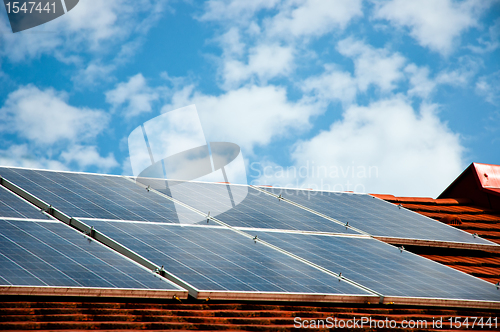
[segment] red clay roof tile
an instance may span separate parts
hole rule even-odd
[[[457,199],[445,198],[441,199],[435,199],[435,203],[438,205],[456,205],[461,204]]]
[[[369,194],[372,196],[388,201],[396,200],[396,197],[394,195],[382,194]]]

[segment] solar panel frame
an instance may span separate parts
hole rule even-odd
[[[277,278],[276,271],[270,270],[268,266],[281,266],[283,273],[299,273],[293,269],[284,266],[284,261],[291,266],[298,266],[309,274],[315,275],[316,279],[305,276],[309,283],[319,282],[320,287],[334,287],[326,285],[339,283],[337,278],[266,246],[261,246],[231,229],[222,226],[204,225],[186,225],[121,221],[106,221],[94,220],[93,224],[96,230],[122,244],[134,252],[159,265],[163,265],[170,276],[183,282],[183,286],[199,296],[210,294],[211,298],[227,299],[232,298],[280,298],[288,300],[298,300],[302,299],[334,301],[348,298],[353,302],[366,301],[369,297],[372,301],[379,296],[344,282],[339,287],[355,290],[354,294],[338,292],[333,293],[312,291],[317,285],[308,285],[312,288],[301,292],[299,288],[292,290],[279,287],[266,280],[266,276]],[[271,259],[274,263],[269,265],[254,265],[259,272],[258,277],[248,272],[248,268],[241,268],[237,264],[246,264],[245,259],[254,264],[255,257],[267,260]],[[225,233],[224,241],[213,243],[207,240],[211,231],[213,239],[216,232]],[[300,287],[303,291],[304,287],[289,279],[283,287]],[[196,247],[184,250],[175,247],[178,245],[183,246],[183,242]],[[172,236],[172,234],[195,232],[188,236]],[[237,243],[237,247],[225,248],[230,243]],[[266,253],[265,257],[253,248],[258,248]],[[260,277],[261,283],[250,280]],[[232,265],[230,272],[226,270]],[[320,282],[327,279],[328,283]],[[245,280],[250,283],[245,286]],[[212,257],[218,257],[215,261]],[[260,289],[255,287],[265,287]]]
[[[476,238],[466,232],[415,212],[395,205],[370,195],[366,194],[323,191],[315,191],[296,189],[280,188],[258,187],[259,190],[269,193],[271,197],[278,194],[285,198],[285,202],[311,209],[345,224],[349,222],[350,226],[374,237],[387,238],[454,243],[473,245],[498,247],[496,243],[480,238]],[[363,209],[359,208],[360,203],[366,204]],[[374,208],[368,212],[366,205]],[[414,232],[407,233],[409,227]],[[353,215],[352,211],[356,212],[357,216]],[[324,201],[318,199],[323,197]],[[343,199],[334,200],[339,197]]]
[[[58,288],[70,289],[70,294],[86,293],[107,292],[111,294],[120,294],[126,297],[131,295],[140,297],[149,293],[153,293],[161,297],[168,297],[176,294],[181,297],[187,297],[187,291],[175,284],[155,274],[129,259],[117,253],[100,243],[82,234],[59,221],[53,220],[20,219],[12,220],[0,218],[1,229],[0,238],[0,294],[11,293],[16,289],[39,287],[48,288],[48,292]]]
[[[30,203],[24,200],[3,186],[0,185],[0,218],[10,218],[33,219],[47,220],[51,218],[45,214],[36,207]]]
[[[193,220],[193,224],[199,221],[199,216],[188,209],[176,206],[169,200],[164,197],[150,193],[123,177],[85,173],[58,172],[50,171],[0,167],[0,173],[3,177],[39,199],[48,202],[63,213],[75,218],[92,218],[134,220],[174,223],[178,222],[178,215],[182,215],[185,220]]]
[[[216,219],[234,227],[281,229],[312,231],[326,231],[336,233],[361,234],[355,230],[305,210],[283,202],[277,199],[272,199],[266,194],[249,186],[227,184],[196,182],[197,181],[180,182],[176,187],[183,186],[184,192],[177,189],[177,194],[174,198],[169,190],[154,189],[161,193],[190,206],[206,215],[209,211]],[[226,191],[229,186],[233,196],[237,196],[239,190],[249,191],[247,195],[239,204],[232,206],[217,203],[218,198],[224,197]],[[177,181],[168,180],[168,184],[175,184]]]
[[[372,238],[336,235],[287,233],[262,231],[256,233],[260,239],[274,245],[334,272],[342,273],[342,276],[365,286],[388,297],[399,298],[424,298],[433,299],[479,301],[500,301],[500,292],[495,285],[462,272]],[[451,295],[453,291],[463,295],[455,296]]]

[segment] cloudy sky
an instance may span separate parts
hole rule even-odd
[[[188,1],[120,0],[107,1],[81,0],[79,4],[64,16],[36,28],[12,34],[4,7],[0,11],[0,165],[119,174],[131,174],[127,139],[132,130],[160,114],[192,104],[196,105],[207,141],[228,141],[239,145],[245,158],[248,183],[403,195],[436,197],[472,162],[500,164],[500,2],[484,0],[359,1],[353,0],[232,0]]]

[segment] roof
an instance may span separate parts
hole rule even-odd
[[[457,178],[453,183],[448,186],[438,198],[461,198],[465,197],[471,200],[474,205],[484,207],[498,211],[500,208],[500,165],[496,165],[476,163],[473,163],[468,167]]]
[[[209,298],[205,301],[192,298],[179,300],[139,299],[132,301],[117,297],[97,298],[42,296],[38,297],[17,295],[1,297],[0,314],[3,318],[0,329],[63,329],[72,330],[95,329],[142,329],[146,330],[169,329],[217,329],[274,331],[293,329],[296,316],[317,321],[333,317],[346,322],[354,318],[365,317],[381,321],[388,319],[396,321],[424,319],[430,323],[436,317],[481,317],[498,316],[499,309],[476,309],[443,304],[439,307],[430,304],[374,303],[318,303],[232,300],[218,301]],[[480,164],[472,164],[436,199],[425,197],[396,197],[392,195],[371,195],[494,242],[500,244],[500,205],[496,204],[495,197],[500,197],[500,166]],[[405,249],[435,261],[492,283],[500,282],[500,253],[468,248],[456,249],[416,243],[412,245],[404,243]],[[442,328],[451,328],[445,319]]]
[[[401,331],[436,331],[451,330],[468,317],[471,325],[475,317],[490,317],[497,315],[497,311],[479,309],[439,308],[370,304],[288,303],[284,302],[208,301],[188,300],[180,302],[175,300],[149,301],[140,301],[135,302],[112,298],[84,300],[77,298],[64,300],[60,298],[46,299],[35,301],[31,298],[24,298],[20,301],[12,298],[0,303],[0,330],[61,330],[72,331],[95,330],[140,330],[144,331],[161,330],[181,331],[192,330],[261,331],[290,331],[297,327],[310,328],[316,331],[330,331],[335,325],[342,329],[356,325],[346,330],[367,331],[376,331],[378,326],[388,330],[392,326],[399,326],[412,323],[414,328],[400,328]],[[487,330],[495,329],[495,321],[488,323],[485,318],[482,327]],[[442,325],[433,326],[432,322],[437,320],[443,316]],[[456,325],[450,326],[450,317],[457,317]],[[366,321],[361,325],[362,317]]]

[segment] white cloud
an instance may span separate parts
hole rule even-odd
[[[88,146],[98,135],[103,133],[109,122],[109,116],[101,110],[74,107],[68,103],[68,95],[63,92],[59,92],[51,88],[42,90],[32,85],[21,87],[8,95],[4,104],[0,109],[0,116],[3,120],[0,124],[0,132],[13,135],[15,138],[5,135],[2,144],[6,148],[0,151],[0,164],[36,168],[64,170],[73,169],[82,170],[95,167],[102,171],[107,171],[119,165],[112,154],[105,157],[100,156],[95,146]],[[15,144],[8,140],[14,140]]]
[[[348,105],[355,101],[358,89],[357,83],[350,73],[348,72],[338,70],[335,65],[326,65],[325,70],[321,75],[308,78],[299,84],[304,92],[312,92],[319,100],[326,101],[341,101],[344,106]]]
[[[332,0],[328,1],[316,0],[260,0],[256,1],[236,0],[209,0],[205,6],[205,12],[199,19],[206,21],[217,21],[230,22],[237,25],[246,25],[261,11],[266,10],[274,14],[273,10],[278,10],[274,16],[269,15],[264,21],[267,36],[278,36],[287,39],[291,37],[296,38],[308,36],[319,36],[336,29],[344,29],[353,18],[364,15],[362,14],[362,0]]]
[[[72,80],[76,86],[92,86],[95,82],[104,81],[110,81],[110,75],[117,67],[113,65],[105,65],[97,61],[88,64],[85,68],[81,68],[72,78]]]
[[[443,71],[439,73],[436,77],[436,80],[438,83],[458,86],[462,85],[462,86],[466,85],[470,78],[471,77],[470,72],[465,72],[461,70],[455,70],[453,71]]]
[[[409,80],[410,88],[406,93],[410,96],[417,96],[426,99],[432,95],[440,85],[447,85],[457,87],[466,87],[478,70],[479,63],[468,57],[461,57],[458,62],[458,66],[452,69],[450,68],[443,70],[437,73],[432,78],[431,75],[430,70],[428,66],[419,67],[413,63],[406,66],[404,71]]]
[[[42,169],[79,171],[93,168],[100,172],[106,173],[115,168],[120,166],[111,152],[107,157],[102,157],[98,152],[96,146],[85,146],[77,144],[67,146],[65,151],[59,154],[58,149],[52,149],[48,154],[46,150],[37,148],[31,144],[12,144],[6,149],[0,151],[0,165],[5,166],[13,166]]]
[[[142,26],[146,27],[156,20],[166,3],[166,1],[134,0],[95,1],[81,0],[76,7],[66,14],[41,26],[34,28],[29,31],[14,34],[10,31],[9,22],[0,22],[0,53],[13,61],[23,61],[27,59],[38,57],[43,54],[50,54],[63,53],[67,55],[76,52],[100,52],[106,49],[111,45],[117,45],[133,33],[141,30]],[[147,13],[146,18],[141,22],[138,14]],[[33,31],[42,32],[43,38],[38,34]]]
[[[121,175],[128,176],[133,176],[133,171],[130,158],[128,155],[123,161],[121,167],[122,171]]]
[[[289,73],[293,62],[293,49],[290,47],[285,47],[274,44],[272,45],[259,45],[254,48],[250,49],[249,60],[249,64],[248,64],[250,72],[256,73],[260,79],[268,79],[283,74]]]
[[[68,150],[62,152],[60,156],[63,161],[68,165],[72,164],[76,164],[79,170],[83,170],[90,167],[96,167],[99,172],[103,172],[105,173],[119,165],[112,153],[109,153],[107,157],[102,157],[97,150],[97,146],[90,146],[74,145],[70,146]]]
[[[128,82],[118,84],[116,88],[105,93],[107,102],[113,105],[114,108],[119,108],[123,106],[123,112],[126,117],[133,117],[145,112],[151,112],[152,108],[151,104],[160,98],[158,92],[148,86],[146,81],[142,74],[140,73],[130,78]]]
[[[285,47],[275,44],[270,45],[259,45],[249,50],[248,64],[232,59],[223,60],[222,76],[224,81],[223,85],[226,89],[230,89],[236,87],[242,82],[255,77],[262,83],[266,83],[269,79],[290,73],[293,67],[293,48],[289,47]]]
[[[0,130],[16,134],[21,137],[29,140],[35,144],[44,145],[54,144],[64,140],[69,141],[79,141],[96,136],[105,128],[109,120],[108,116],[103,111],[84,108],[76,108],[67,103],[68,96],[63,92],[58,92],[53,89],[41,90],[31,84],[20,88],[9,94],[4,105],[0,110],[1,119]]]
[[[410,88],[407,92],[409,96],[418,96],[424,99],[428,98],[435,89],[437,84],[436,81],[429,78],[430,72],[429,67],[419,67],[412,63],[405,67],[404,71],[408,74],[409,78]]]
[[[328,1],[320,0],[294,0],[292,1],[284,1],[278,14],[266,22],[266,27],[267,33],[271,36],[279,36],[286,39],[290,37],[319,36],[336,29],[343,30],[353,18],[363,15],[362,10],[362,4],[361,0],[332,0]]]
[[[74,70],[72,79],[77,87],[96,86],[101,80],[108,81],[114,71],[132,58],[137,52],[144,41],[144,34],[158,21],[169,0],[124,0],[102,1],[81,0],[70,12],[56,19],[29,30],[16,33],[12,33],[6,15],[0,15],[0,58],[5,58],[14,63],[25,63],[43,56],[52,56],[57,60]]]
[[[359,93],[367,92],[368,88],[372,85],[379,87],[382,93],[388,93],[400,87],[407,79],[409,86],[405,93],[410,97],[419,97],[425,100],[429,99],[440,85],[460,86],[465,87],[478,70],[479,63],[468,57],[460,57],[457,66],[443,70],[433,75],[429,67],[425,66],[420,67],[413,63],[405,65],[407,59],[397,53],[392,54],[386,49],[376,49],[352,38],[348,38],[339,42],[338,47],[339,52],[345,56],[354,59],[354,75],[347,71],[341,70],[340,66],[333,64],[324,64],[324,70],[320,75],[308,77],[296,84],[305,92],[316,98],[318,102],[341,102],[344,108],[355,102]]]
[[[244,84],[265,84],[271,79],[278,77],[284,77],[289,78],[297,66],[297,58],[309,57],[314,56],[314,51],[307,48],[307,40],[312,37],[319,37],[333,31],[337,33],[344,30],[353,19],[362,15],[362,0],[334,0],[330,1],[314,0],[251,1],[229,0],[214,0],[208,2],[205,7],[205,12],[201,19],[221,23],[224,33],[215,39],[220,45],[222,49],[218,73],[222,80],[221,88],[225,90],[234,89]]]
[[[459,57],[454,68],[449,68],[440,72],[436,75],[436,79],[438,83],[451,85],[454,86],[466,86],[472,79],[483,65],[483,60],[476,57],[471,57],[466,55]]]
[[[494,22],[489,28],[486,38],[482,37],[477,40],[480,46],[472,45],[468,45],[468,48],[472,50],[473,52],[482,54],[494,51],[495,50],[500,47],[500,17],[494,21]]]
[[[314,95],[317,100],[321,102],[325,102],[340,101],[345,108],[355,101],[359,92],[366,92],[371,85],[377,86],[384,93],[390,92],[396,88],[398,83],[405,78],[403,69],[406,59],[398,53],[391,54],[387,49],[377,49],[363,43],[352,38],[347,38],[339,42],[336,49],[343,55],[352,59],[354,63],[354,74],[347,71],[342,71],[338,65],[334,64],[328,64],[324,65],[324,71],[320,75],[312,76],[296,84],[305,92]]]
[[[195,87],[191,86],[175,92],[171,104],[163,107],[162,112],[168,111],[192,104],[196,104],[204,130],[207,141],[225,141],[238,144],[248,153],[252,153],[253,148],[258,145],[267,145],[273,139],[293,133],[302,132],[310,128],[310,117],[324,111],[319,106],[306,100],[291,103],[287,98],[287,93],[284,88],[271,85],[262,87],[253,85],[243,87],[218,96],[207,95],[192,91]]]
[[[0,165],[5,166],[12,166],[42,169],[61,170],[68,170],[68,167],[59,161],[48,158],[41,153],[41,150],[36,149],[32,149],[26,144],[14,144],[5,149],[0,151]]]
[[[281,0],[255,0],[251,1],[245,0],[210,0],[205,3],[205,12],[199,19],[203,21],[218,21],[222,20],[233,21],[244,23],[258,12],[264,9],[273,9]]]
[[[395,83],[404,78],[402,67],[404,66],[406,59],[398,53],[391,54],[387,49],[377,49],[360,41],[355,40],[351,37],[338,42],[337,50],[343,55],[353,59],[355,66],[355,75],[359,90],[365,92],[371,84],[378,86],[384,92],[388,92],[396,88]]]
[[[366,192],[416,196],[423,195],[437,196],[463,169],[462,155],[463,151],[458,135],[453,133],[439,118],[436,113],[436,105],[423,104],[419,112],[415,112],[409,103],[402,97],[396,97],[375,102],[366,107],[352,106],[345,113],[342,120],[333,123],[329,129],[308,140],[298,142],[292,154],[295,162],[294,166],[297,171],[302,167],[302,176],[298,180],[298,184],[304,187],[337,190],[350,190]],[[289,177],[270,172],[270,177],[261,177],[261,183],[285,185],[289,183],[296,186]]]
[[[20,62],[31,58],[35,58],[45,53],[49,53],[53,54],[55,49],[62,45],[63,42],[57,33],[47,32],[45,38],[40,38],[39,34],[33,33],[27,33],[21,32],[13,34],[8,21],[1,19],[8,16],[0,15],[0,54],[3,58],[7,58],[15,62]],[[53,21],[45,24],[47,24],[54,22]]]
[[[484,97],[486,101],[494,105],[500,105],[500,70],[489,75],[484,76],[480,77],[476,83],[475,90],[476,94]]]
[[[239,29],[235,27],[231,27],[228,31],[218,38],[217,39],[220,43],[223,48],[224,54],[226,57],[237,56],[242,56],[246,46],[241,40],[241,35]]]
[[[442,0],[440,1],[432,0],[410,1],[400,0],[385,1],[376,2],[375,18],[387,19],[392,24],[396,26],[409,28],[411,36],[417,40],[420,45],[442,54],[447,55],[451,53],[461,34],[468,29],[478,25],[477,20],[482,11],[488,7],[492,2],[468,0],[459,2],[450,0]]]

